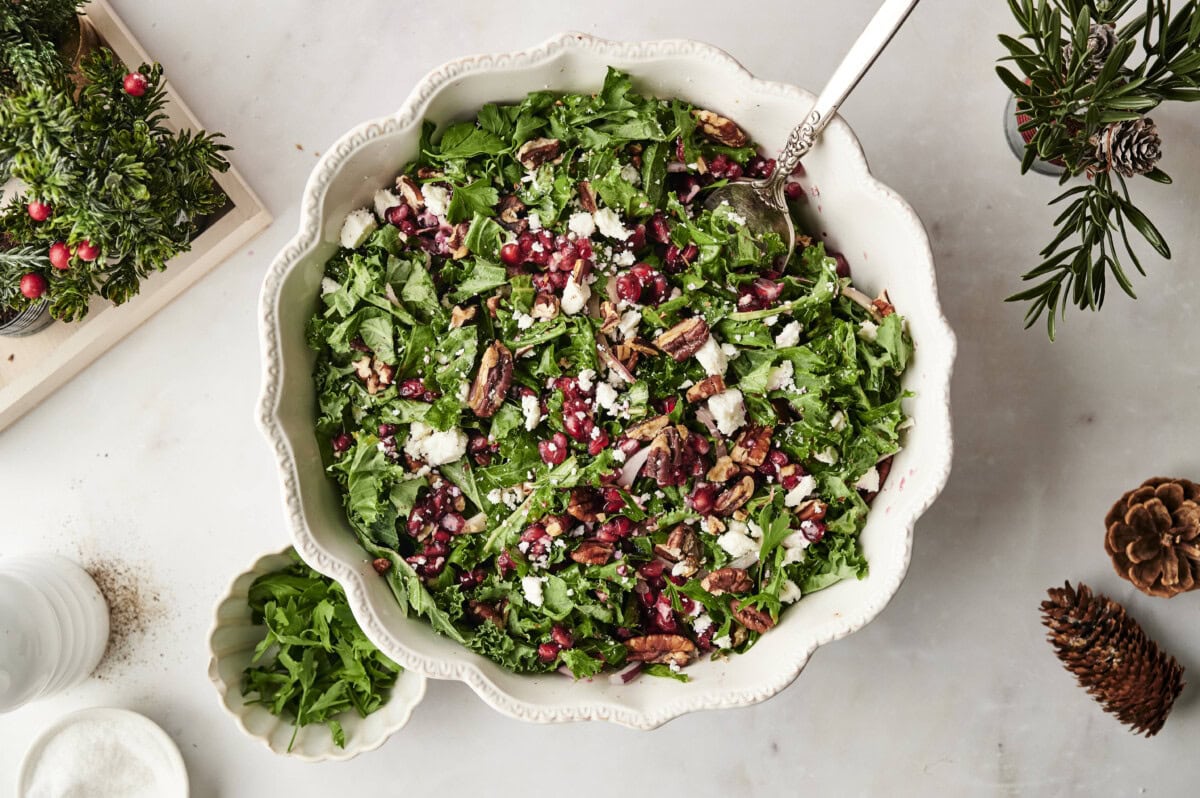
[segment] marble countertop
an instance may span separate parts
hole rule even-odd
[[[574,795],[642,793],[709,795],[1177,795],[1191,790],[1200,708],[1195,686],[1185,691],[1163,732],[1151,741],[1131,735],[1078,689],[1044,642],[1037,607],[1048,586],[1081,579],[1119,599],[1187,666],[1200,668],[1200,592],[1167,601],[1144,597],[1114,574],[1102,547],[1102,514],[1120,493],[1156,473],[1200,478],[1195,425],[1200,372],[1194,314],[1200,283],[1191,254],[1200,248],[1194,208],[1200,187],[1200,117],[1189,107],[1158,111],[1173,188],[1138,184],[1139,195],[1178,255],[1170,264],[1151,259],[1136,304],[1114,293],[1102,315],[1070,313],[1054,345],[1039,330],[1023,332],[1019,308],[1001,302],[1048,237],[1054,181],[1020,175],[1000,129],[1006,94],[993,72],[997,31],[1014,32],[1005,4],[926,0],[842,111],[863,142],[875,173],[909,200],[931,231],[944,307],[961,343],[953,390],[958,457],[947,491],[918,525],[910,576],[888,609],[866,629],[817,653],[799,680],[777,698],[753,708],[686,716],[649,735],[598,723],[540,728],[500,717],[459,683],[432,682],[410,725],[379,750],[348,763],[313,766],[279,757],[241,734],[219,706],[207,677],[206,635],[214,604],[237,572],[286,542],[273,461],[252,420],[260,373],[256,328],[258,290],[266,266],[296,228],[300,192],[317,155],[351,124],[393,111],[427,69],[457,55],[527,47],[567,27],[625,40],[684,36],[720,44],[760,76],[818,88],[876,6],[875,0],[742,3],[616,1],[550,13],[553,4],[529,2],[441,4],[112,0],[205,124],[228,135],[239,168],[277,217],[269,230],[0,437],[0,552],[53,551],[135,573],[143,591],[145,625],[93,679],[66,693],[0,718],[0,791],[6,793],[30,738],[65,712],[95,704],[129,707],[157,719],[178,742],[190,771],[194,796],[321,795],[353,784],[377,794],[521,794],[554,787]]]

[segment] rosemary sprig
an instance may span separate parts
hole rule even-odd
[[[1064,316],[1068,305],[1097,311],[1103,304],[1109,274],[1127,295],[1137,298],[1122,261],[1127,258],[1142,275],[1146,274],[1129,235],[1135,230],[1162,258],[1171,258],[1170,247],[1150,219],[1134,204],[1125,177],[1097,155],[1097,138],[1110,125],[1138,120],[1165,101],[1200,101],[1200,1],[1175,4],[1168,0],[1054,0],[1009,0],[1009,6],[1023,32],[1017,37],[999,36],[1009,55],[1001,60],[1012,63],[1023,78],[1004,66],[997,66],[998,76],[1016,96],[1021,112],[1030,117],[1019,129],[1033,132],[1022,161],[1023,174],[1039,159],[1063,165],[1062,185],[1082,175],[1090,182],[1064,191],[1050,205],[1067,204],[1055,221],[1056,235],[1040,254],[1042,262],[1022,277],[1034,285],[1008,299],[1027,303],[1026,328],[1046,314],[1049,337],[1054,338],[1056,318]],[[1097,26],[1112,26],[1113,44],[1100,60],[1089,38]],[[1156,182],[1171,183],[1170,176],[1156,167],[1142,174]],[[1121,26],[1120,21],[1144,5],[1144,9]]]

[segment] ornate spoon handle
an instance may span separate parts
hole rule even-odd
[[[836,113],[842,103],[874,63],[916,6],[919,0],[885,0],[823,89],[806,119],[793,130],[778,157],[776,170],[763,186],[763,195],[772,198],[780,197],[785,181],[812,147],[816,138]]]

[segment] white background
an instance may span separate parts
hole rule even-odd
[[[161,723],[181,745],[196,796],[518,794],[554,790],[573,795],[1176,795],[1194,791],[1200,686],[1185,691],[1163,733],[1151,740],[1133,737],[1079,691],[1043,642],[1037,607],[1047,586],[1081,579],[1121,600],[1187,666],[1200,670],[1200,592],[1168,601],[1143,597],[1114,575],[1102,547],[1104,511],[1123,491],[1158,473],[1200,478],[1196,423],[1200,374],[1195,321],[1197,278],[1200,107],[1158,111],[1173,188],[1138,183],[1138,196],[1177,252],[1172,264],[1151,260],[1136,304],[1113,292],[1102,315],[1071,314],[1053,346],[1040,330],[1022,332],[1020,309],[1002,302],[1050,235],[1052,180],[1020,176],[1000,131],[1005,92],[993,72],[999,31],[1015,32],[1004,3],[926,0],[844,109],[879,176],[914,204],[932,234],[944,307],[961,340],[954,395],[958,459],[947,492],[918,525],[911,573],[890,607],[866,630],[818,652],[800,679],[777,698],[753,708],[686,716],[649,735],[600,724],[538,727],[502,718],[458,684],[432,682],[410,725],[378,751],[346,764],[308,765],[278,757],[240,733],[219,707],[207,678],[206,636],[213,606],[237,572],[286,541],[272,460],[252,420],[260,373],[256,328],[259,282],[274,254],[294,232],[302,186],[319,153],[353,123],[392,112],[429,68],[462,54],[524,48],[566,28],[623,39],[691,37],[719,44],[762,77],[818,88],[874,9],[875,0],[815,0],[738,3],[625,0],[582,3],[243,2],[238,0],[115,0],[114,5],[208,127],[227,133],[237,165],[278,218],[267,232],[0,437],[0,553],[33,550],[118,559],[139,571],[164,608],[129,662],[69,693],[0,717],[0,794],[7,794],[28,740],[62,714],[84,706],[115,705],[139,710]]]

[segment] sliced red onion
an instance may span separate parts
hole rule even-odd
[[[628,684],[640,675],[642,668],[642,663],[635,663],[626,669],[612,674],[609,678],[610,684]]]
[[[702,404],[697,407],[695,414],[697,420],[704,424],[707,429],[714,440],[714,450],[718,458],[727,456],[728,452],[723,439],[716,424],[714,417],[706,404]]]
[[[682,173],[688,171],[688,166],[684,163],[676,161],[672,161],[667,164],[666,169],[667,173]]]
[[[561,674],[575,680],[575,676],[573,672],[565,665],[558,667],[557,671]]]
[[[871,298],[852,286],[849,285],[841,289],[841,294],[862,307],[870,313],[877,321],[880,317],[878,311],[875,307]]]
[[[650,446],[644,446],[636,452],[628,457],[621,471],[617,484],[623,487],[630,487],[644,466],[650,452]]]
[[[597,340],[596,348],[598,354],[603,362],[629,384],[632,384],[637,381],[633,374],[617,359],[608,346],[603,340]]]

